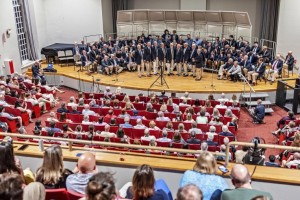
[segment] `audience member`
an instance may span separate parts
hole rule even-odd
[[[217,165],[216,161],[214,157],[211,153],[207,152],[202,152],[199,156],[193,168],[193,170],[187,170],[183,175],[179,183],[180,187],[182,187],[189,184],[194,184],[198,186],[198,188],[200,188],[203,193],[203,198],[204,200],[215,199],[219,199],[222,193],[222,191],[228,188],[228,185],[226,181],[221,177],[217,175],[216,176],[217,169]]]
[[[231,179],[232,183],[235,188],[236,189],[231,189],[223,191],[221,198],[221,200],[242,200],[240,199],[246,200],[250,200],[255,197],[259,195],[267,196],[272,200],[274,200],[273,199],[270,193],[253,189],[251,185],[251,177],[248,170],[245,165],[237,164],[232,168],[231,173]]]
[[[74,174],[72,174],[67,177],[66,184],[67,190],[73,191],[78,193],[83,194],[85,193],[85,189],[90,179],[97,171],[96,164],[95,155],[90,152],[85,152],[79,157],[77,165],[74,170]]]
[[[23,181],[21,176],[17,174],[7,172],[5,173],[1,173],[0,176],[0,199],[3,200],[23,200]]]
[[[46,194],[45,188],[44,185],[38,182],[33,182],[29,184],[24,188],[23,199],[24,200],[45,200]]]
[[[189,184],[182,187],[178,190],[176,199],[179,200],[203,200],[203,195],[202,191],[195,185],[193,184]]]

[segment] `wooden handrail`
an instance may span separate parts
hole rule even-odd
[[[185,153],[198,154],[199,154],[203,151],[199,150],[195,150],[183,149],[164,147],[159,147],[140,145],[125,144],[119,143],[107,142],[91,141],[74,139],[70,139],[53,137],[42,136],[28,135],[21,134],[9,133],[0,132],[0,135],[14,137],[24,138],[28,138],[33,139],[31,138],[56,141],[65,142],[69,144],[69,151],[72,151],[72,145],[73,143],[80,144],[86,144],[91,145],[89,144],[97,145],[113,147],[118,147],[136,149],[144,149],[155,150],[171,152]],[[225,153],[217,152],[210,152],[213,154],[217,156],[225,156]]]
[[[259,144],[258,143],[257,148],[269,148],[278,149],[287,150],[296,151],[300,151],[300,147],[285,146],[281,145],[265,144]],[[255,146],[254,143],[241,142],[231,141],[233,142],[229,142],[226,148],[226,154],[225,152],[226,157],[225,162],[225,166],[228,166],[229,160],[229,152],[230,146],[234,145],[243,146],[253,147]]]

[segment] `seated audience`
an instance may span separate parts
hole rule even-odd
[[[300,153],[298,152],[294,153],[292,156],[291,154],[287,160],[283,160],[282,163],[282,167],[292,168],[290,167],[295,166],[295,168],[298,168],[298,165],[300,165]]]
[[[229,137],[235,137],[235,135],[229,131],[228,126],[224,125],[222,127],[222,132],[219,133],[219,135]]]
[[[207,137],[207,141],[205,142],[209,145],[207,146],[218,146],[218,143],[217,143],[213,141],[214,139],[214,134],[212,133],[207,134],[208,136]]]
[[[197,127],[197,121],[196,123],[195,121],[191,123],[191,130],[190,128],[188,132],[191,133],[193,131],[195,131],[196,134],[202,134],[202,130],[198,128]]]
[[[221,198],[221,200],[242,200],[240,199],[246,200],[250,200],[255,197],[259,195],[265,196],[269,197],[270,200],[273,200],[272,196],[270,193],[253,189],[251,185],[251,177],[248,170],[245,165],[237,164],[232,168],[230,178],[231,176],[231,181],[235,189],[230,189],[223,191]]]
[[[156,124],[154,120],[151,120],[149,123],[149,130],[160,130],[160,128],[156,126]]]
[[[147,128],[143,123],[141,119],[137,119],[136,122],[137,124],[132,128],[139,129],[146,129]]]
[[[120,127],[125,128],[132,128],[133,126],[129,123],[130,119],[129,115],[128,117],[127,115],[124,119],[124,124],[120,124]]]
[[[69,111],[66,107],[66,103],[64,102],[62,102],[61,107],[57,109],[57,113],[64,113],[62,112],[66,113],[69,113]]]
[[[216,127],[214,126],[210,126],[209,128],[209,132],[205,133],[208,135],[211,134],[215,136],[216,135],[217,135],[216,131]]]
[[[104,137],[108,137],[108,138],[112,137],[116,137],[116,134],[109,131],[110,129],[110,125],[106,124],[108,125],[105,125],[105,130],[100,133],[100,136]]]
[[[280,128],[281,126],[285,126],[287,120],[291,121],[292,120],[296,120],[295,115],[294,117],[294,113],[293,111],[289,111],[287,116],[281,118],[277,123],[277,127]]]
[[[83,111],[82,109],[82,114],[85,115],[89,115],[96,116],[96,113],[94,111],[90,110],[90,106],[87,104],[85,104],[84,107]]]
[[[79,157],[77,165],[74,170],[73,169],[74,174],[72,174],[67,177],[66,184],[67,190],[68,190],[82,194],[85,194],[85,189],[90,179],[97,171],[95,156],[95,155],[90,152],[85,152]]]
[[[62,188],[66,188],[66,180],[68,176],[73,173],[69,170],[64,168],[63,161],[62,148],[58,145],[52,145],[45,150],[43,160],[42,166],[37,170],[36,175],[36,181],[42,183],[45,187],[47,189]]]
[[[172,141],[174,143],[178,143],[185,144],[185,141],[181,136],[180,132],[177,130],[176,130],[173,136]]]
[[[51,122],[52,121],[57,122],[60,120],[56,119],[56,117],[55,112],[50,112],[49,116],[46,120],[46,121]]]
[[[269,155],[269,161],[265,161],[264,165],[266,166],[273,167],[279,167],[281,166],[277,163],[276,162],[276,157],[273,155]]]
[[[193,170],[187,170],[183,175],[179,183],[180,187],[182,187],[189,184],[194,184],[198,186],[198,188],[200,188],[203,193],[203,198],[204,200],[215,199],[220,199],[223,190],[228,189],[228,185],[226,181],[221,177],[216,174],[217,172],[217,165],[216,161],[214,157],[211,153],[207,152],[202,152],[199,156],[193,168]]]
[[[190,138],[186,140],[186,143],[191,144],[199,144],[202,142],[200,140],[196,138],[196,132],[195,131],[191,131],[190,134]]]
[[[140,139],[145,141],[156,140],[155,136],[150,135],[150,132],[148,128],[144,130],[144,137],[143,135]]]
[[[23,194],[23,200],[45,200],[46,193],[45,188],[43,184],[38,182],[31,182],[31,183],[27,185],[24,189]]]
[[[170,121],[170,118],[169,117],[165,117],[163,112],[161,111],[160,111],[157,113],[158,117],[157,116],[156,121]]]
[[[22,125],[22,118],[19,116],[15,117],[10,114],[6,112],[5,111],[5,107],[1,106],[0,107],[0,116],[3,117],[4,117],[10,120],[14,120],[16,119],[19,123],[21,127]]]
[[[241,150],[237,150],[235,153],[235,160],[237,164],[243,164],[244,162],[244,158],[248,152],[249,148],[250,147],[244,146],[243,146]]]
[[[162,133],[162,137],[157,139],[156,141],[161,142],[170,142],[173,141],[169,138],[168,137],[168,132],[165,130],[163,130]]]
[[[23,200],[23,188],[24,184],[23,180],[21,176],[17,174],[5,173],[1,174],[0,175],[0,199],[5,200]]]
[[[74,96],[71,96],[69,100],[69,104],[68,102],[67,106],[72,106],[70,107],[74,106],[78,106],[78,103],[77,105],[76,100]]]

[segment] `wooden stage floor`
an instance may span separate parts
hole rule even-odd
[[[116,75],[109,76],[100,74],[92,74],[95,79],[100,79],[101,85],[104,85],[116,87],[119,86],[123,88],[133,89],[140,90],[148,90],[148,89],[156,91],[164,90],[172,92],[183,92],[187,91],[191,93],[239,93],[244,91],[245,82],[234,82],[226,80],[217,80],[217,74],[212,74],[208,72],[204,72],[203,76],[201,81],[195,81],[191,76],[187,77],[179,76],[175,75],[171,76],[164,76],[169,87],[169,90],[166,85],[160,86],[159,83],[150,88],[151,84],[156,80],[158,76],[146,77],[139,78],[137,75],[137,72],[129,72],[125,71],[118,75],[119,82],[112,81],[116,79]],[[79,79],[79,75],[81,80],[88,82],[92,82],[92,75],[87,75],[86,71],[77,73],[78,67],[75,71],[73,66],[63,66],[55,65],[54,68],[57,69],[57,74],[72,78]],[[262,79],[262,82],[258,81],[258,85],[253,87],[256,92],[268,92],[275,91],[277,86],[276,81],[272,86],[269,82],[265,83]],[[246,85],[246,91],[249,92],[249,87],[250,86]],[[286,81],[293,85],[294,85],[294,81]],[[47,67],[43,63],[42,68]],[[212,83],[214,84],[214,87],[211,87]],[[295,73],[294,75],[295,79],[296,77]]]

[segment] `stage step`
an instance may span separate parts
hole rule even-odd
[[[247,101],[244,103],[248,106],[254,107],[252,106],[257,106],[257,101]],[[266,101],[262,101],[262,105],[269,106],[272,104],[269,100],[264,100]]]
[[[259,92],[255,93],[251,93],[251,98],[256,99],[263,98],[267,98],[269,97],[268,93],[261,92],[257,93]],[[250,98],[250,93],[242,93],[241,96],[241,98],[248,99]]]

